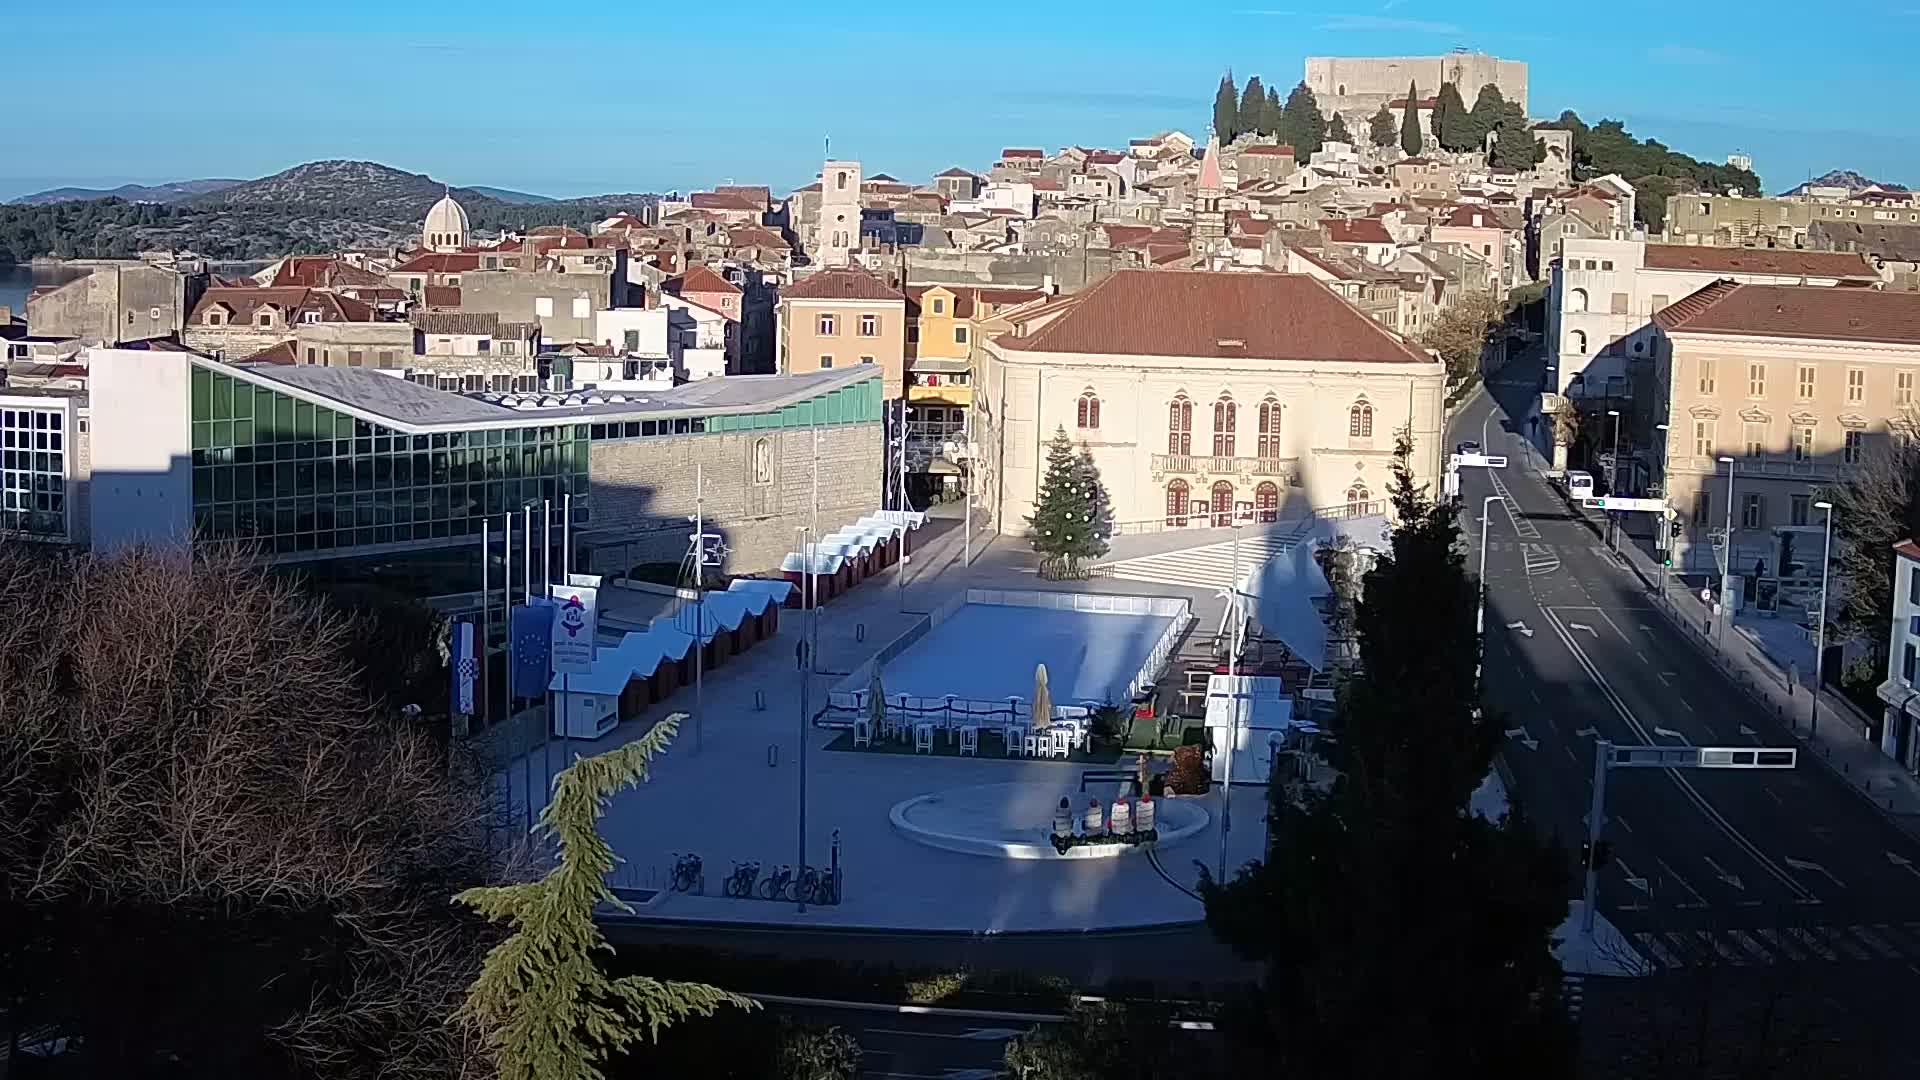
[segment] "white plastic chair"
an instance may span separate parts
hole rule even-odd
[[[1026,729],[1023,725],[1010,723],[1005,726],[1003,734],[1006,747],[1007,756],[1011,757],[1018,756],[1021,752]]]
[[[934,729],[932,724],[925,723],[915,725],[915,754],[924,752],[930,755],[934,753]]]
[[[964,725],[959,730],[959,746],[958,753],[962,756],[977,756],[979,737],[979,731],[977,727],[972,725]]]
[[[1036,757],[1041,753],[1040,742],[1040,736],[1036,733],[1028,732],[1022,739],[1023,754],[1028,757]]]
[[[870,747],[872,739],[872,726],[869,720],[863,718],[854,720],[853,728],[852,743],[855,748]]]
[[[1065,727],[1056,727],[1049,730],[1049,757],[1065,758],[1070,757],[1073,732]]]

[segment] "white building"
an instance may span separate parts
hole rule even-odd
[[[1563,396],[1627,396],[1630,385],[1629,362],[1636,358],[1649,359],[1652,314],[1720,278],[1755,284],[1873,285],[1880,279],[1863,255],[1778,249],[1746,249],[1648,243],[1641,239],[1568,239],[1551,270],[1548,306],[1552,391]]]
[[[662,293],[661,302],[669,320],[669,332],[675,340],[681,368],[690,382],[727,375],[727,339],[731,320],[724,314],[682,297]]]
[[[1897,558],[1892,581],[1893,603],[1886,678],[1876,691],[1886,707],[1881,749],[1911,771],[1920,772],[1920,696],[1920,543],[1910,538],[1894,546]]]
[[[1411,435],[1415,479],[1438,489],[1446,375],[1436,356],[1413,348],[1312,278],[1289,274],[1121,270],[1083,292],[1008,314],[1013,331],[987,343],[974,405],[984,486],[1000,520],[1017,529],[1033,508],[1045,466],[1046,444],[1060,429],[1091,452],[1113,501],[1115,522],[1135,530],[1226,525],[1237,511],[1263,521],[1318,510],[1378,512],[1386,496],[1397,434]]]

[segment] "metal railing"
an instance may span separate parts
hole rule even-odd
[[[1155,454],[1150,456],[1150,467],[1153,472],[1201,475],[1245,474],[1259,476],[1293,476],[1300,470],[1298,457],[1226,456],[1187,454]]]

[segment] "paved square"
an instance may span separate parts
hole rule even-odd
[[[969,602],[884,667],[881,673],[885,694],[937,698],[948,695],[979,701],[1032,698],[1036,664],[1045,663],[1054,704],[1120,704],[1126,702],[1129,681],[1138,675],[1153,649],[1176,620],[1172,616],[1062,610]]]

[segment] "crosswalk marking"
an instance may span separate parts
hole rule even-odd
[[[1728,945],[1722,935],[1709,931],[1701,930],[1695,932],[1695,936],[1706,949],[1728,963],[1738,966],[1743,966],[1750,962],[1748,958]]]
[[[1865,943],[1883,958],[1899,958],[1903,952],[1893,945],[1872,927],[1863,925],[1857,925],[1850,928],[1854,937]]]
[[[1750,935],[1745,931],[1738,929],[1730,929],[1726,936],[1749,954],[1757,959],[1759,963],[1766,964],[1773,962],[1772,954]]]
[[[1235,559],[1233,540],[1228,540],[1184,549],[1116,560],[1103,564],[1105,573],[1117,579],[1193,587],[1228,588],[1233,584]],[[1238,566],[1242,574],[1291,549],[1298,541],[1292,536],[1264,534],[1243,538],[1239,544]]]
[[[1815,962],[1846,963],[1920,959],[1920,923],[1876,924],[1699,929],[1648,930],[1631,933],[1630,940],[1636,950],[1657,968],[1772,965]]]
[[[1790,944],[1789,938],[1776,928],[1759,928],[1755,932],[1772,950],[1786,956],[1790,961],[1798,962],[1806,960],[1811,953],[1796,948]]]
[[[1843,930],[1831,927],[1819,927],[1819,932],[1823,934],[1831,945],[1847,953],[1853,960],[1864,960],[1872,958],[1872,954],[1862,947],[1856,940]]]
[[[1834,961],[1838,959],[1837,955],[1828,948],[1824,942],[1806,929],[1798,927],[1787,927],[1786,932],[1793,940],[1825,960]]]
[[[1659,966],[1671,968],[1684,966],[1684,962],[1669,949],[1659,936],[1651,932],[1641,932],[1634,935],[1635,942],[1643,952],[1651,953]]]

